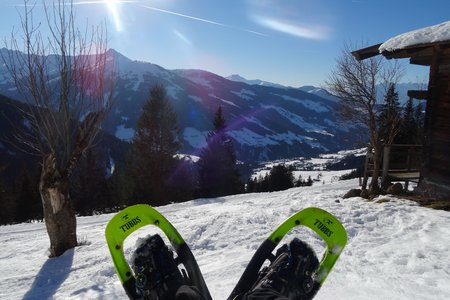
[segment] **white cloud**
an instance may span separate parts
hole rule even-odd
[[[253,19],[259,24],[265,27],[301,38],[311,39],[318,40],[325,40],[329,38],[331,29],[323,25],[301,24],[297,24],[289,22],[284,20],[260,16],[254,16]]]

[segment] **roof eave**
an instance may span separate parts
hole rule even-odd
[[[351,52],[352,55],[359,61],[376,56],[380,54],[379,49],[379,47],[383,44],[381,43],[374,45],[361,49]]]

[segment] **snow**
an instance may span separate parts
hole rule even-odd
[[[195,83],[209,89],[213,89],[213,87],[210,82],[210,81],[203,77],[202,78],[203,73],[201,71],[197,72],[193,71],[192,72],[188,72],[188,77],[184,77]]]
[[[293,145],[296,143],[307,143],[310,147],[320,148],[324,151],[328,151],[328,149],[322,145],[313,138],[302,135],[296,134],[290,131],[282,133],[265,135],[261,135],[245,127],[238,130],[233,130],[227,133],[228,135],[242,145],[249,145],[259,147],[264,147],[272,145],[278,145],[282,143]],[[318,133],[325,135],[331,135],[326,132],[316,131],[310,131]],[[262,125],[255,122],[257,124],[264,128]]]
[[[319,185],[337,182],[341,176],[350,172],[350,170],[338,170],[334,171],[326,170],[327,164],[338,161],[349,155],[361,156],[366,154],[366,148],[358,148],[360,149],[344,150],[331,154],[322,154],[318,157],[314,158],[308,158],[298,157],[300,158],[286,160],[284,159],[268,162],[261,167],[255,170],[252,175],[252,178],[257,179],[261,176],[262,177],[270,173],[270,170],[276,165],[282,164],[286,166],[294,166],[297,171],[293,171],[294,179],[298,180],[300,175],[303,180],[307,180],[310,176],[314,185]]]
[[[201,103],[203,102],[202,98],[199,97],[194,95],[188,95],[188,97],[192,99],[196,102]]]
[[[200,160],[200,157],[198,156],[187,154],[176,154],[174,157],[178,159],[182,159],[186,161],[197,162]]]
[[[237,141],[239,144],[244,145],[250,145],[260,147],[262,147],[270,145],[275,145],[280,144],[269,137],[263,136],[245,127],[239,130],[233,130],[229,132],[228,133],[229,136]]]
[[[265,105],[261,104],[261,107],[265,109],[273,109],[279,113],[277,114],[279,114],[289,120],[290,122],[304,130],[308,132],[313,132],[318,133],[324,135],[332,135],[325,130],[325,128],[317,124],[313,124],[312,122],[306,122],[302,117],[283,108],[277,106],[271,105]]]
[[[245,89],[241,89],[239,92],[235,91],[232,91],[230,92],[245,100],[253,100],[253,99],[256,95],[253,91]]]
[[[450,213],[421,207],[412,202],[385,195],[371,202],[359,198],[341,199],[342,193],[357,186],[356,179],[292,189],[280,192],[238,195],[212,199],[199,199],[188,202],[164,206],[158,208],[177,228],[194,253],[214,299],[226,299],[239,278],[245,266],[258,246],[280,222],[293,213],[310,206],[320,207],[330,212],[341,220],[348,233],[348,243],[334,269],[315,299],[381,299],[450,299],[450,234]],[[114,214],[95,216],[78,218],[78,236],[86,244],[67,252],[59,258],[47,259],[48,240],[44,223],[22,224],[0,227],[0,241],[3,247],[0,257],[0,299],[127,299],[116,274],[104,239],[105,226]],[[126,257],[130,258],[138,237],[157,232],[157,228],[148,226],[133,234],[125,241]],[[319,255],[323,244],[310,230],[296,230],[295,234],[311,244]]]
[[[290,96],[284,95],[274,94],[284,99],[285,100],[294,102],[302,104],[304,107],[310,110],[316,111],[318,113],[329,112],[329,109],[320,103],[307,99],[301,99],[301,100]]]
[[[124,141],[130,141],[133,139],[135,131],[133,130],[135,129],[125,127],[123,124],[116,127],[116,129],[115,136],[120,139]]]
[[[182,91],[182,89],[177,85],[172,84],[172,85],[165,86],[167,93],[170,99],[178,99],[178,95],[177,97],[178,92]]]
[[[225,78],[232,81],[241,82],[250,85],[255,85],[271,87],[282,88],[289,88],[280,84],[269,82],[257,79],[253,79],[249,80],[237,74],[234,74],[227,77]]]
[[[202,132],[195,128],[191,127],[185,127],[183,131],[183,139],[191,146],[195,148],[202,148],[207,145],[206,144],[206,137],[207,133],[206,132]]]
[[[389,52],[397,50],[405,49],[413,46],[433,43],[446,41],[450,41],[450,21],[448,21],[443,23],[428,27],[408,32],[394,37],[388,40],[379,47],[380,53],[387,51]]]
[[[269,132],[271,132],[276,133],[273,130],[263,124],[260,120],[253,116],[243,116],[246,122],[251,123],[253,123],[257,125],[265,130]]]
[[[234,106],[238,108],[240,108],[239,106],[232,102],[219,97],[213,94],[209,94],[208,96],[210,96],[210,97],[221,101],[229,105]]]

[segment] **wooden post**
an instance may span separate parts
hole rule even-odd
[[[406,167],[406,171],[408,174],[411,170],[411,163],[413,152],[413,146],[410,146],[408,149],[407,158]],[[407,179],[406,178],[405,183],[404,190],[407,191],[408,189],[409,184],[409,180]]]
[[[383,154],[382,161],[383,159],[382,171],[382,175],[381,186],[384,190],[386,187],[387,183],[386,181],[388,176],[389,166],[390,156],[390,152],[391,148],[390,145],[384,145]]]
[[[369,162],[371,157],[373,156],[372,151],[372,147],[369,145],[368,145],[366,154],[364,171],[364,175],[362,185],[362,190],[365,190],[367,187],[368,178],[369,166]]]

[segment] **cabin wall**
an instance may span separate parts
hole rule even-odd
[[[422,178],[419,186],[422,191],[432,196],[439,198],[444,198],[450,201],[450,73],[448,67],[437,64],[431,66],[429,87],[430,99],[428,99],[426,121],[425,127],[426,133],[426,139],[424,163],[422,171]]]

